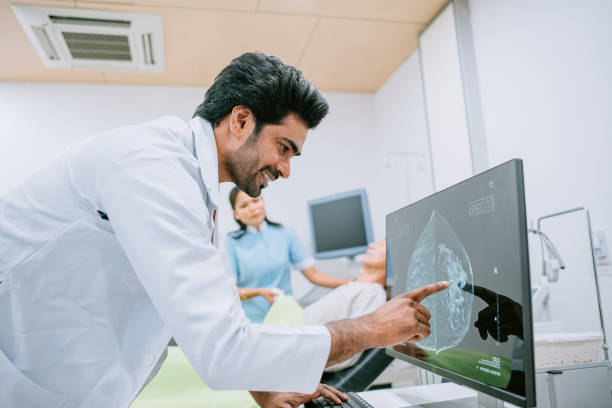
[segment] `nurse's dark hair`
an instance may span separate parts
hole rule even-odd
[[[235,59],[219,73],[214,82],[206,92],[204,100],[198,107],[193,116],[199,116],[207,120],[215,127],[229,114],[235,106],[245,106],[253,112],[255,119],[255,135],[265,124],[279,124],[290,113],[295,113],[306,124],[309,129],[316,127],[327,114],[329,110],[328,103],[319,91],[295,67],[285,64],[280,58],[257,52],[243,54]]]
[[[239,229],[235,231],[229,233],[229,237],[230,236],[235,239],[239,239],[243,237],[246,233],[247,225],[242,222],[236,218],[233,219],[239,224]],[[237,196],[240,191],[241,191],[238,187],[234,187],[229,194],[229,200],[233,210],[235,209],[235,205]],[[264,220],[270,225],[279,227],[283,225],[282,224],[268,220],[267,215]]]

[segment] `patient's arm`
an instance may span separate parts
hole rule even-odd
[[[431,316],[428,310],[419,303],[428,296],[448,288],[448,281],[443,281],[418,288],[404,294],[397,296],[370,314],[354,319],[349,319],[325,324],[331,334],[331,346],[327,366],[335,364],[345,360],[355,354],[366,349],[390,346],[398,343],[419,341],[430,335],[429,321]]]
[[[330,275],[324,273],[319,270],[315,266],[311,266],[307,268],[302,270],[301,269],[302,274],[312,283],[316,285],[325,287],[334,288],[344,284],[349,283],[352,279],[347,280],[334,277]]]
[[[347,396],[335,388],[325,384],[319,384],[314,394],[306,394],[283,392],[249,391],[257,403],[257,404],[264,408],[296,408],[309,401],[320,396],[323,396],[339,404],[348,399]]]

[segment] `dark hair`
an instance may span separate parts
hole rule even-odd
[[[237,239],[242,238],[246,233],[247,225],[242,222],[236,218],[234,218],[238,224],[240,228],[238,230],[230,232],[229,234],[232,238]],[[229,194],[229,200],[233,210],[235,209],[235,205],[237,194],[241,191],[238,187],[234,187]],[[270,221],[266,216],[264,219],[267,224],[278,227],[283,225],[280,223]]]
[[[245,106],[253,112],[255,119],[255,135],[267,124],[279,124],[290,113],[295,113],[302,119],[309,129],[316,127],[329,111],[328,103],[319,91],[294,67],[283,63],[280,58],[260,53],[245,53],[235,59],[219,73],[211,87],[207,90],[204,100],[195,111],[194,116],[199,116],[209,121],[213,126],[217,126],[223,118],[229,114],[235,106]]]

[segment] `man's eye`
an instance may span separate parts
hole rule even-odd
[[[283,153],[285,153],[289,151],[289,149],[286,145],[281,143],[280,146],[281,144],[281,149]]]

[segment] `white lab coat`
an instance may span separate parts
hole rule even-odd
[[[224,268],[217,249],[211,243],[212,215],[219,201],[218,166],[214,136],[210,123],[196,117],[188,123],[173,117],[164,117],[150,122],[100,133],[72,146],[0,200],[0,407],[88,407],[126,407],[133,401],[173,336],[205,383],[213,388],[313,392],[318,383],[330,349],[330,333],[322,326],[291,328],[250,325],[241,308],[233,275]],[[104,220],[97,211],[105,212],[110,220]]]

